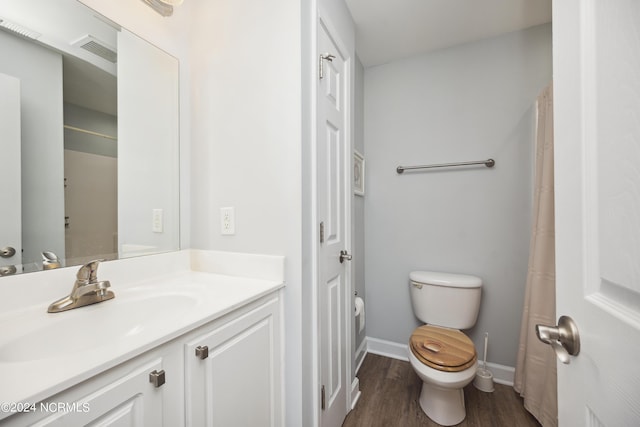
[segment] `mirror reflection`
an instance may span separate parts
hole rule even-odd
[[[178,94],[178,61],[168,54],[74,0],[0,0],[0,99],[0,125],[4,183],[3,209],[0,215],[0,276],[80,264],[95,258],[111,259],[176,250],[179,246]]]

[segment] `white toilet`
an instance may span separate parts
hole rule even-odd
[[[411,365],[423,382],[419,401],[421,407],[427,416],[440,425],[448,426],[457,424],[463,421],[466,415],[463,388],[474,379],[478,367],[476,350],[472,341],[460,330],[470,328],[475,325],[480,305],[482,281],[477,277],[465,275],[423,271],[410,272],[410,292],[414,314],[426,324],[417,328],[412,334],[409,345],[409,358]]]

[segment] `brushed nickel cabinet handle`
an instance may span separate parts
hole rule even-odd
[[[159,371],[155,370],[149,374],[149,381],[157,388],[165,384],[165,373],[164,369]]]
[[[195,353],[198,358],[202,360],[206,359],[208,356],[208,346],[199,346],[195,348]]]

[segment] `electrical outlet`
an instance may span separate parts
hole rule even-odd
[[[152,231],[156,233],[162,233],[163,231],[163,209],[153,209],[152,214]]]
[[[235,235],[235,220],[234,207],[224,207],[220,208],[221,226],[221,235]]]

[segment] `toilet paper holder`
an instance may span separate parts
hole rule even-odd
[[[364,329],[365,321],[365,317],[364,302],[362,298],[358,297],[356,297],[354,301],[354,315],[356,319],[359,318],[358,333],[361,333]]]

